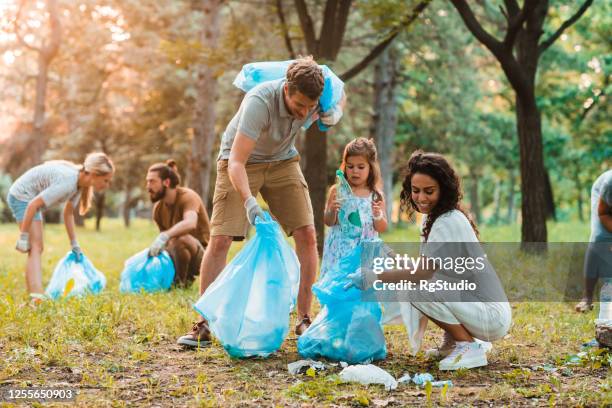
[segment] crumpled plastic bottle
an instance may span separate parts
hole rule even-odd
[[[338,215],[338,222],[340,226],[343,237],[348,238],[359,238],[361,235],[361,231],[362,225],[360,216],[357,210],[349,211],[355,206],[348,205],[348,201],[357,199],[354,195],[351,187],[341,170],[336,170],[336,200],[340,202],[341,206]],[[349,209],[347,213],[347,208]]]

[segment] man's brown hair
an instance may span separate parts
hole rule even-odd
[[[318,100],[322,93],[324,85],[324,79],[322,70],[311,55],[306,57],[301,57],[291,63],[287,70],[286,77],[289,94],[291,95],[298,91],[307,97],[313,100]]]

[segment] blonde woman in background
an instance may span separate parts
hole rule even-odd
[[[14,216],[19,225],[20,235],[16,245],[17,251],[28,254],[26,269],[26,287],[34,302],[39,303],[43,290],[42,283],[41,258],[43,250],[43,225],[42,210],[64,202],[63,218],[72,249],[78,260],[82,255],[75,233],[74,212],[77,208],[80,215],[85,215],[90,207],[94,191],[103,191],[109,186],[115,170],[112,160],[104,153],[90,153],[82,164],[78,165],[68,161],[61,160],[49,161],[30,169],[16,180],[9,190],[7,200]]]

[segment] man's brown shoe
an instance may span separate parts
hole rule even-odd
[[[184,346],[194,348],[209,346],[211,337],[210,334],[210,330],[208,326],[208,322],[204,319],[201,319],[199,322],[195,323],[191,331],[185,335],[180,337],[177,341],[178,344]]]
[[[296,335],[300,336],[301,335],[310,327],[311,323],[312,323],[310,318],[308,315],[304,315],[302,319],[296,326],[295,331]]]

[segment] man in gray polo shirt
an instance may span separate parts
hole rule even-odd
[[[297,255],[300,261],[301,273],[297,307],[299,319],[296,329],[298,336],[310,325],[311,287],[315,280],[318,261],[313,214],[307,185],[299,165],[299,156],[294,144],[299,130],[307,120],[318,119],[317,107],[324,85],[323,71],[310,56],[297,60],[288,67],[286,78],[261,84],[249,91],[245,96],[238,111],[227,127],[223,135],[217,165],[217,176],[214,193],[210,241],[203,258],[200,273],[200,295],[204,292],[225,267],[228,250],[233,240],[243,240],[250,224],[263,213],[255,198],[260,191],[275,217],[288,235],[294,237]],[[206,321],[202,319],[193,326],[192,331],[178,339],[178,344],[195,347],[210,340],[210,332]],[[321,121],[328,126],[336,125],[341,118],[345,97],[339,105],[321,117]]]

